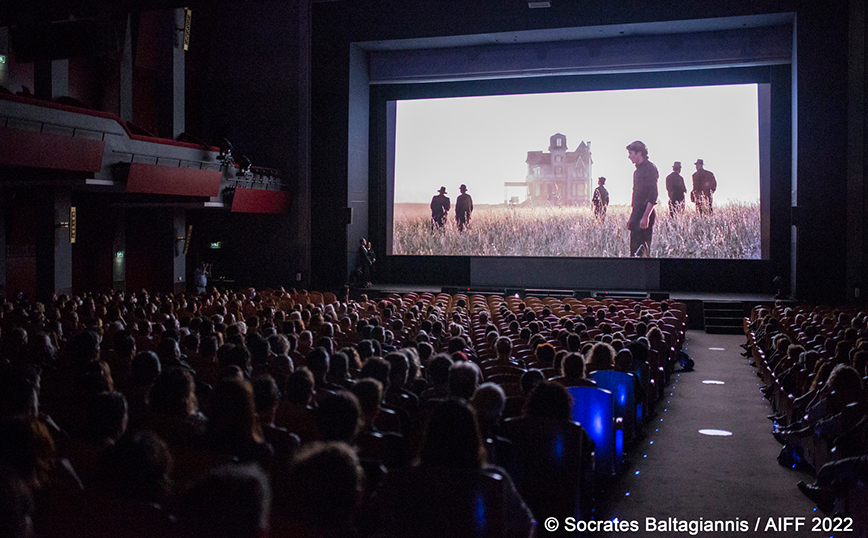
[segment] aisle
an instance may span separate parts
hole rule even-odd
[[[686,352],[697,361],[695,371],[676,374],[654,419],[646,428],[646,437],[635,445],[628,469],[601,503],[596,519],[638,520],[640,531],[633,536],[690,536],[686,533],[646,532],[646,518],[692,520],[747,521],[749,532],[701,533],[697,536],[820,536],[810,532],[811,518],[823,515],[797,490],[796,483],[799,479],[812,480],[809,475],[781,467],[776,460],[780,447],[771,434],[771,423],[765,416],[771,412],[759,391],[758,379],[740,353],[744,337],[737,335],[710,335],[697,331],[689,331]],[[807,530],[762,533],[769,517],[806,517]],[[732,435],[714,436],[699,434],[702,429],[722,430]],[[758,518],[762,518],[759,531],[753,532]]]

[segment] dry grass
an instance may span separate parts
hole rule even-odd
[[[474,210],[471,226],[463,233],[459,233],[452,212],[444,230],[431,230],[430,215],[415,212],[400,213],[396,211],[393,238],[393,254],[401,255],[525,256],[604,257],[629,257],[629,232],[626,227],[630,206],[610,206],[605,221],[595,219],[591,207],[546,207],[510,209],[504,206],[490,206]],[[735,203],[716,207],[712,216],[700,216],[690,203],[683,214],[670,219],[665,202],[658,205],[651,250],[652,257],[669,258],[755,259],[761,258],[760,219],[759,203]]]

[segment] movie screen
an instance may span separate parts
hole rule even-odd
[[[722,259],[761,259],[760,158],[758,84],[731,85],[405,100],[395,102],[393,197],[391,255],[622,257],[641,255],[660,258]],[[635,166],[625,147],[638,139],[647,146],[647,160],[657,167],[656,203],[643,228],[643,208],[632,208]],[[634,250],[637,234],[650,234],[650,248]],[[648,168],[644,165],[638,188],[648,197]]]

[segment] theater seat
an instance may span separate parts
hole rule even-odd
[[[584,429],[575,422],[529,416],[505,420],[504,426],[507,437],[513,442],[515,458],[508,470],[523,498],[539,522],[549,517],[582,519],[590,514],[590,499],[585,483],[591,469],[593,444]]]
[[[509,478],[495,470],[478,470],[435,467],[414,467],[387,474],[374,499],[375,509],[385,528],[385,536],[392,538],[431,538],[440,537],[461,538],[484,538],[527,537],[532,533],[527,510],[520,502],[518,495],[510,491],[513,487]]]
[[[624,424],[623,428],[624,432],[625,442],[630,442],[638,433],[638,422],[635,394],[635,385],[636,381],[633,374],[611,370],[602,370],[589,373],[588,378],[596,382],[598,388],[610,391],[613,396],[615,416],[623,419]]]
[[[568,387],[567,389],[573,399],[572,420],[582,425],[588,435],[595,444],[595,465],[594,476],[601,478],[614,474],[621,469],[623,462],[623,438],[622,421],[617,419],[614,412],[614,397],[610,391],[598,388],[582,387]]]

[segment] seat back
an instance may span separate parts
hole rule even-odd
[[[386,535],[413,538],[447,536],[461,538],[495,538],[506,535],[506,522],[509,514],[504,485],[505,478],[497,473],[469,470],[416,467],[390,474],[384,479],[383,499],[386,503]]]
[[[568,387],[567,389],[573,399],[572,414],[572,420],[580,424],[595,443],[595,476],[603,477],[616,473],[616,462],[623,454],[623,450],[617,450],[616,439],[614,405],[614,398],[611,392],[602,388],[580,387]]]
[[[624,423],[623,429],[626,442],[630,442],[637,435],[637,411],[635,397],[635,380],[633,374],[612,370],[603,370],[590,373],[588,377],[596,382],[598,388],[610,391],[613,395],[614,411],[616,417],[621,417]]]
[[[587,441],[587,435],[581,426],[571,421],[533,417],[519,417],[504,422],[505,432],[514,444],[514,461],[508,470],[524,500],[538,521],[550,517],[583,519],[590,507],[590,502],[584,499],[586,477],[590,471],[590,445]]]

